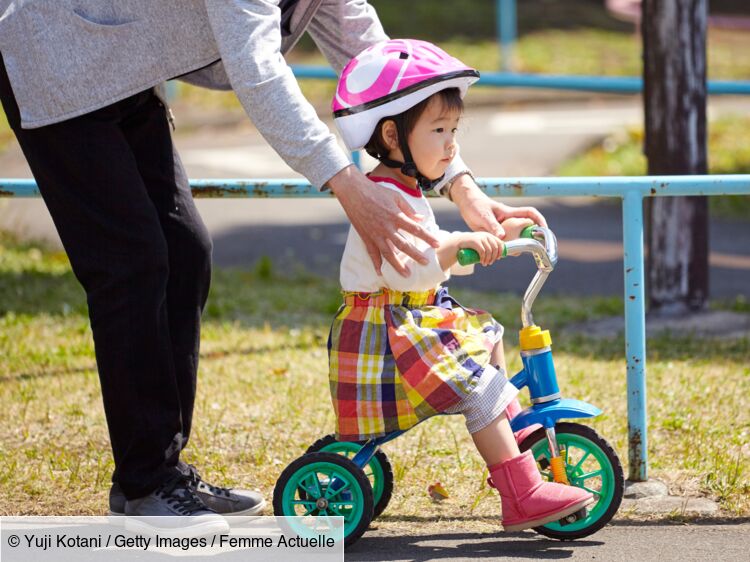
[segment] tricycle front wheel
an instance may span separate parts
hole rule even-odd
[[[566,422],[561,422],[554,427],[558,444],[565,462],[567,476],[570,484],[587,490],[594,495],[595,503],[589,506],[587,517],[566,525],[555,522],[534,528],[537,532],[548,537],[563,540],[573,540],[591,535],[606,525],[616,513],[621,503],[624,490],[624,476],[622,466],[617,454],[608,442],[589,427],[581,424]],[[545,430],[542,427],[524,439],[519,448],[523,452],[531,449],[544,479],[554,481],[550,465],[550,452]]]

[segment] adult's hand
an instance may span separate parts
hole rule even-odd
[[[418,223],[424,218],[415,212],[407,202],[398,194],[375,184],[354,166],[349,166],[338,173],[327,183],[338,199],[352,224],[364,242],[377,273],[381,274],[382,259],[386,259],[401,276],[408,276],[410,271],[407,265],[403,263],[401,253],[424,265],[428,262],[426,257],[411,243],[398,233],[399,229],[412,234],[436,248],[439,244],[438,240]]]
[[[505,238],[505,232],[500,223],[509,218],[527,218],[532,220],[535,224],[546,227],[546,220],[540,212],[533,207],[514,207],[501,203],[490,198],[478,187],[471,176],[464,173],[453,182],[450,193],[452,199],[458,207],[463,219],[472,230],[489,232],[501,238]]]

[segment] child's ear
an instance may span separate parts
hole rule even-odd
[[[388,120],[383,123],[381,131],[381,135],[384,143],[389,150],[395,150],[399,148],[398,133],[396,125],[393,120]]]

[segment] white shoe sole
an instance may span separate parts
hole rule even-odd
[[[220,514],[226,517],[238,517],[257,516],[261,514],[266,509],[267,503],[264,498],[260,503],[253,507],[242,511],[231,513],[226,513]]]
[[[161,518],[155,517],[138,517],[126,516],[124,525],[125,529],[131,532],[152,536],[157,535],[171,537],[198,537],[219,534],[227,534],[230,530],[228,523],[221,516],[213,517],[207,517],[203,516],[195,517],[185,517],[186,522],[186,526],[171,526],[169,527],[152,524],[150,520],[157,521]],[[174,518],[169,517],[170,520]]]
[[[563,518],[576,512],[588,505],[596,501],[593,497],[573,505],[563,511],[557,512],[549,516],[541,518],[535,520],[514,525],[503,525],[504,530],[508,532],[519,531],[540,526],[549,523],[558,521]]]
[[[109,524],[119,526],[124,526],[125,524],[126,516],[122,513],[116,513],[110,510],[107,515]]]
[[[232,513],[218,514],[227,517],[242,517],[257,516],[262,514],[268,504],[264,498],[258,505],[243,511]],[[124,513],[117,513],[110,510],[108,513],[109,521],[113,525],[123,526],[126,518]]]

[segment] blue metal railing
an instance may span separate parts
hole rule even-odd
[[[622,199],[624,256],[623,263],[624,276],[625,340],[627,371],[629,453],[629,479],[637,481],[647,480],[646,341],[645,320],[643,200],[648,197],[665,196],[731,195],[750,194],[750,175],[715,175],[707,176],[597,177],[559,178],[484,178],[477,181],[488,195],[503,197],[540,197],[544,196],[565,197],[579,196],[614,197]],[[330,192],[320,192],[304,180],[292,179],[242,180],[220,179],[216,180],[191,180],[191,186],[195,197],[228,197],[251,198],[282,197],[330,197]],[[40,196],[34,180],[16,180],[0,180],[0,196],[25,198]]]
[[[513,87],[543,89],[553,89],[632,94],[639,93],[643,90],[642,78],[636,77],[565,75],[533,74],[505,72],[493,72],[481,71],[481,77],[476,85],[508,88]],[[750,81],[722,80],[710,80],[708,84],[708,93],[714,95],[750,95]],[[302,79],[325,79],[336,80],[337,76],[332,68],[323,66],[292,65],[292,69],[296,77]]]

